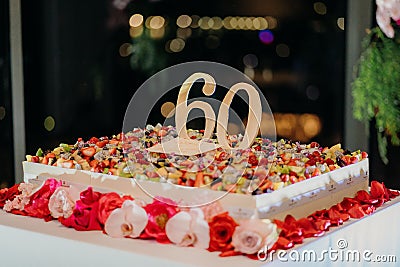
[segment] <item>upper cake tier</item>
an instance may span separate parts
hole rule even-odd
[[[190,156],[185,156],[174,153],[160,153],[148,151],[150,147],[176,138],[177,133],[174,127],[157,126],[149,126],[145,129],[135,129],[130,132],[110,137],[92,138],[86,141],[80,137],[74,145],[62,144],[56,148],[44,152],[40,148],[34,156],[27,156],[27,161],[31,162],[72,169],[82,170],[125,177],[133,177],[139,180],[148,180],[192,187],[205,187],[220,191],[227,191],[239,193],[256,195],[271,192],[290,185],[361,161],[367,158],[367,153],[358,151],[352,152],[342,149],[339,144],[330,148],[321,146],[317,143],[305,144],[284,140],[273,142],[267,139],[257,138],[249,149],[235,149],[228,151],[220,147],[204,153]],[[203,140],[202,131],[188,130],[188,136],[194,140]],[[232,135],[227,138],[233,148],[241,140],[242,135]],[[207,143],[218,145],[216,139],[208,139]]]

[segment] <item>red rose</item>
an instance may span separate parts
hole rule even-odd
[[[61,217],[60,216],[59,220],[64,226],[71,227],[79,231],[102,230],[102,228],[98,217],[99,201],[100,197],[104,194],[94,191],[91,186],[88,189],[80,193],[80,200],[77,201],[72,215],[66,219]]]
[[[400,19],[396,21],[396,24],[400,26]]]
[[[69,218],[65,219],[62,217],[59,218],[59,220],[63,225],[67,227],[71,227],[78,231],[103,230],[98,219],[98,209],[99,203],[97,202],[92,203],[92,205],[85,205],[80,199],[76,203],[73,213]]]
[[[20,194],[19,187],[20,184],[16,184],[10,188],[5,188],[0,190],[0,208],[3,208],[6,201],[8,200],[12,201],[15,197],[16,195]]]
[[[112,193],[107,193],[102,195],[99,200],[98,217],[100,223],[104,225],[111,212],[117,208],[121,208],[122,204],[125,200],[133,200],[133,198],[129,196],[124,196],[122,197],[118,194],[114,192],[110,192]]]
[[[103,194],[102,194],[99,192],[93,191],[92,187],[88,187],[88,189],[80,193],[80,199],[84,205],[90,205],[94,203],[94,202],[98,202],[98,201]]]
[[[24,210],[27,214],[27,215],[32,217],[43,218],[47,221],[53,220],[48,206],[49,200],[52,195],[57,188],[61,186],[61,182],[56,180],[52,178],[48,178],[45,182],[41,188],[30,197],[29,203],[25,205]]]
[[[226,251],[231,249],[230,243],[235,229],[238,225],[233,218],[228,215],[228,212],[224,212],[213,217],[209,223],[210,231],[210,244],[208,250],[211,251]]]
[[[169,199],[158,197],[156,197],[152,203],[145,206],[144,208],[148,215],[148,223],[145,229],[143,235],[142,233],[141,238],[155,238],[157,242],[164,243],[168,243],[169,241],[165,231],[165,226],[168,220],[180,210],[177,207],[175,202]]]

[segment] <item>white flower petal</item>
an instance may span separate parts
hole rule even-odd
[[[110,214],[105,223],[105,225],[104,229],[107,234],[112,237],[120,238],[125,236],[125,235],[121,227],[125,224],[125,213],[123,209],[122,208],[118,208],[113,211]]]
[[[186,241],[185,238],[187,239],[188,238],[188,234],[190,234],[190,229],[192,217],[188,212],[180,211],[182,212],[180,212],[176,214],[167,221],[165,228],[166,234],[169,240],[174,243],[187,246],[193,244]]]
[[[209,247],[210,238],[209,227],[208,223],[202,218],[198,217],[192,224],[192,231],[195,236],[196,236],[196,240],[193,245],[196,247],[206,249]]]
[[[148,222],[148,217],[146,211],[141,207],[137,205],[135,201],[127,200],[123,203],[122,208],[125,213],[125,217],[126,223],[132,226],[132,233],[128,236],[134,238],[138,237],[145,228]]]

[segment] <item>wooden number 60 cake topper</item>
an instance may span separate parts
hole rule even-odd
[[[249,104],[248,120],[243,139],[235,149],[245,149],[250,147],[254,141],[259,131],[262,114],[262,108],[259,93],[252,85],[242,82],[234,84],[229,90],[221,103],[217,119],[210,104],[203,101],[194,101],[188,105],[187,102],[190,90],[193,84],[200,79],[204,79],[204,85],[202,89],[203,93],[208,96],[212,95],[215,91],[216,85],[214,78],[210,75],[205,73],[194,73],[184,81],[180,89],[175,110],[175,122],[178,133],[178,137],[172,140],[155,145],[149,149],[150,152],[167,153],[172,153],[189,156],[198,154],[213,150],[220,146],[226,149],[233,149],[230,145],[226,137],[229,118],[229,109],[232,102],[233,98],[238,91],[243,90],[248,94]],[[211,139],[215,126],[215,121],[217,124],[216,132],[219,145],[215,145],[211,143],[206,143],[196,140],[190,139],[187,133],[187,129],[186,124],[188,115],[192,109],[199,109],[204,112],[205,124],[204,138]]]

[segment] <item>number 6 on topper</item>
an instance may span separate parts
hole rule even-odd
[[[250,147],[254,141],[259,131],[262,114],[262,107],[258,91],[251,85],[242,82],[233,85],[226,94],[222,102],[218,113],[217,124],[217,130],[216,130],[218,142],[224,149],[232,149],[226,137],[229,117],[229,109],[232,102],[233,98],[238,91],[243,90],[248,94],[249,102],[249,108],[247,124],[242,142],[236,148],[241,149],[245,149]],[[187,106],[187,101],[190,89],[195,82],[200,79],[204,79],[204,85],[202,89],[203,93],[208,96],[212,95],[215,91],[216,84],[214,79],[211,75],[204,73],[194,73],[183,83],[179,92],[175,113],[175,122],[179,138],[191,139],[190,138],[187,133],[186,123],[189,112],[194,108],[201,109],[204,113],[206,122],[204,136],[206,138],[211,138],[215,125],[215,114],[210,104],[202,101],[195,101],[188,105]]]

